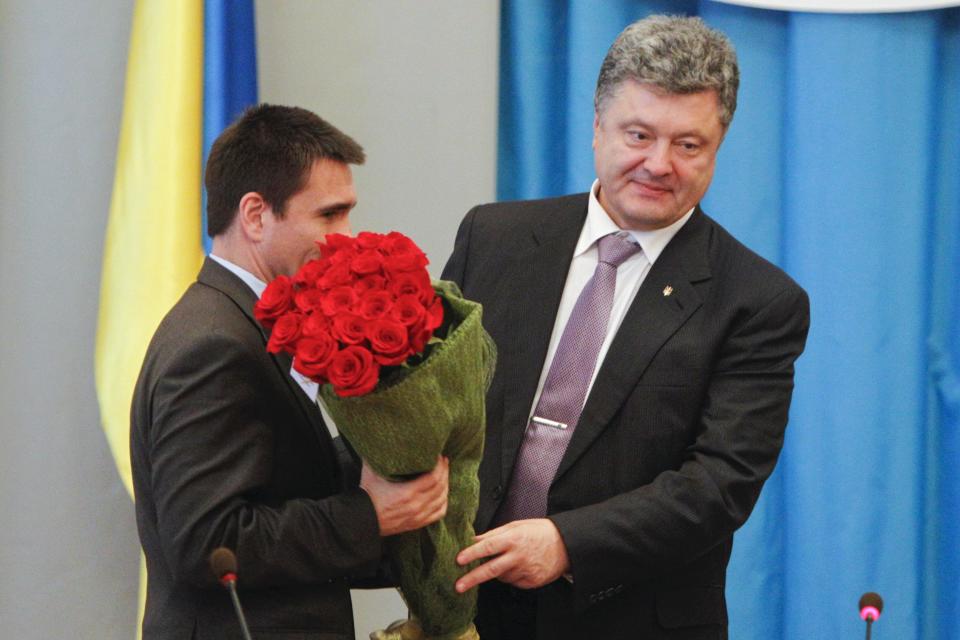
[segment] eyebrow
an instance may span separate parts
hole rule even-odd
[[[325,213],[343,210],[352,210],[357,204],[357,200],[350,200],[348,201],[334,202],[329,204],[320,206],[315,209],[315,213]]]
[[[636,126],[647,129],[656,130],[656,128],[646,122],[636,118],[631,118],[622,123],[622,127],[629,127]],[[672,136],[672,138],[677,138],[694,137],[706,140],[707,138],[706,134],[697,130],[688,130]]]

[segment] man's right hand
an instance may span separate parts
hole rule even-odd
[[[364,460],[361,473],[360,487],[366,491],[371,498],[378,520],[381,536],[387,536],[421,528],[440,519],[447,513],[449,460],[441,455],[437,464],[432,471],[409,481],[401,482],[392,482],[376,474]]]

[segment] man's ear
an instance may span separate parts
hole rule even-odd
[[[595,151],[597,147],[597,138],[600,126],[600,116],[598,111],[595,111],[595,116],[593,124],[593,134],[592,147]]]
[[[237,220],[245,237],[252,241],[260,241],[263,236],[265,220],[265,216],[272,215],[269,205],[258,192],[247,192],[241,199],[238,207]]]

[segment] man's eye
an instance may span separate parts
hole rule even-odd
[[[644,132],[631,131],[633,132],[628,132],[628,135],[634,140],[643,142],[649,140],[649,136]]]
[[[696,152],[700,147],[698,144],[690,142],[682,142],[680,144],[682,149],[687,152]]]

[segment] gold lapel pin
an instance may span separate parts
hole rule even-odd
[[[663,290],[663,296],[667,297],[671,295],[673,291],[673,287],[668,285]]]

